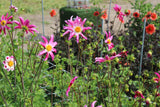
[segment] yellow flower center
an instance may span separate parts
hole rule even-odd
[[[28,27],[26,26],[22,26],[22,28],[24,31],[28,30]]]
[[[1,23],[2,26],[5,26],[6,25],[6,21],[4,20],[2,20]]]
[[[107,41],[107,44],[111,44],[111,40],[109,38]]]
[[[9,61],[8,64],[10,67],[13,66],[14,62],[13,64],[13,61]]]
[[[51,51],[52,50],[52,46],[51,45],[47,45],[46,48],[47,51]]]
[[[77,33],[81,32],[81,27],[77,26],[75,29],[75,30]]]

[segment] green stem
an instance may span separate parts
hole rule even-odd
[[[7,104],[5,97],[3,95],[2,91],[0,91],[1,96],[6,106],[7,107],[8,107]]]

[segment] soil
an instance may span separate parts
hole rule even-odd
[[[49,13],[51,12],[49,11],[44,11],[44,26],[45,36],[50,36],[54,32],[56,31],[51,28],[56,28],[55,25],[55,24],[59,25],[59,12],[58,14],[59,10],[57,9],[56,8],[57,15],[53,17],[51,17]],[[42,35],[43,34],[42,21],[42,14],[31,14],[33,15],[29,14],[29,15],[27,14],[25,15],[23,15],[21,16],[25,18],[23,19],[28,19],[32,22],[29,23],[36,25],[37,26],[37,30],[38,30],[40,34],[38,35]],[[114,18],[116,13],[115,12],[113,8],[114,6],[114,4],[119,4],[122,8],[122,12],[126,11],[124,10],[126,9],[130,9],[132,13],[133,12],[136,11],[130,8],[132,7],[130,3],[126,1],[123,1],[123,2],[119,0],[120,1],[116,0],[118,1],[111,4],[110,20],[111,22]],[[159,3],[160,3],[160,0],[147,0],[147,2],[150,2],[154,6]],[[120,25],[119,20],[116,20],[115,23],[116,27],[115,25],[113,29],[116,31],[119,27]],[[106,8],[104,9],[108,9],[109,11],[109,2],[106,2],[106,4],[99,5]],[[106,28],[106,24],[104,27],[104,31]],[[135,0],[131,0],[133,1]],[[127,20],[126,18],[125,20]]]

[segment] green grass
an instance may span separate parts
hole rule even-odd
[[[22,14],[29,13],[33,14],[41,12],[41,6],[42,8],[41,1],[42,0],[12,0],[13,2],[12,4],[17,7],[18,7],[18,14]],[[44,8],[44,10],[49,10],[62,7],[67,5],[67,0],[43,0]],[[8,12],[9,12],[10,0],[0,0],[0,15],[4,14]]]
[[[41,11],[41,6],[42,8],[41,1],[42,0],[12,0],[13,2],[12,4],[17,7],[18,7],[18,14],[31,14],[40,13]],[[44,11],[50,10],[52,9],[56,9],[54,8],[58,9],[67,5],[67,0],[43,0],[44,7]],[[8,11],[9,13],[10,0],[0,0],[0,17],[3,14],[7,13]],[[90,3],[92,3],[96,5],[100,3],[107,4],[105,3],[109,2],[109,0],[90,0]],[[126,1],[128,0],[112,0],[112,2],[117,2]]]

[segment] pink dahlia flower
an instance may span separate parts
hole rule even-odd
[[[115,4],[115,7],[113,7],[115,11],[116,11],[118,15],[117,16],[122,23],[124,23],[124,18],[122,18],[126,15],[122,12],[121,11],[121,7],[119,5]]]
[[[78,77],[76,75],[70,82],[70,83],[66,92],[66,96],[68,96],[68,94],[72,85],[74,82]]]
[[[105,44],[106,42],[108,45],[108,50],[109,52],[111,48],[112,49],[114,46],[115,45],[111,42],[113,38],[113,35],[112,37],[109,31],[109,36],[107,32],[105,32],[106,36]]]
[[[95,107],[95,103],[98,101],[94,101],[93,103],[92,101],[91,107]],[[96,106],[98,107],[102,107],[101,104],[100,106]],[[86,107],[87,107],[87,105],[83,106]]]
[[[0,35],[3,29],[4,33],[5,36],[6,34],[6,29],[10,30],[11,28],[6,25],[14,23],[11,21],[8,21],[14,16],[9,16],[8,18],[8,12],[5,17],[3,14],[0,21]]]
[[[4,68],[5,69],[8,71],[11,71],[9,70],[13,71],[14,70],[14,66],[16,66],[16,62],[13,56],[6,56],[6,60],[4,62],[3,60]]]
[[[144,98],[143,94],[142,93],[142,92],[137,90],[136,92],[135,90],[135,97],[134,95],[135,98],[138,97]]]
[[[31,32],[33,35],[35,31],[36,32],[38,33],[38,31],[34,28],[37,26],[33,25],[29,25],[30,21],[28,19],[24,21],[25,20],[21,17],[19,17],[20,21],[21,22],[16,21],[12,21],[18,25],[19,26],[14,27],[14,29],[21,29],[25,32],[26,32],[27,35],[29,31],[30,32]]]
[[[17,12],[18,8],[12,5],[8,8],[12,11],[15,12]]]
[[[114,55],[110,57],[107,55],[106,54],[105,58],[101,57],[97,57],[95,58],[95,62],[97,62],[101,63],[106,61],[110,61],[116,58],[116,57],[120,57],[122,55],[118,54],[116,55]]]
[[[46,50],[44,50],[40,52],[39,52],[38,56],[40,56],[46,53],[47,53],[46,56],[47,57],[43,60],[46,61],[48,59],[49,55],[51,56],[52,60],[54,60],[54,56],[53,52],[57,53],[55,52],[57,52],[55,48],[54,48],[57,44],[57,42],[53,42],[54,40],[54,35],[51,35],[50,41],[48,43],[48,41],[43,35],[42,37],[45,43],[41,42],[38,43],[43,46],[45,49]]]
[[[75,34],[77,41],[78,44],[79,42],[79,35],[80,35],[85,39],[87,40],[87,37],[84,36],[82,32],[84,32],[86,30],[91,29],[91,27],[84,27],[84,24],[87,19],[86,18],[82,21],[80,17],[77,16],[73,22],[72,17],[72,15],[70,19],[71,20],[65,21],[68,25],[69,26],[64,26],[64,29],[68,29],[67,30],[63,35],[63,36],[69,33],[70,33],[68,40],[70,40]]]

